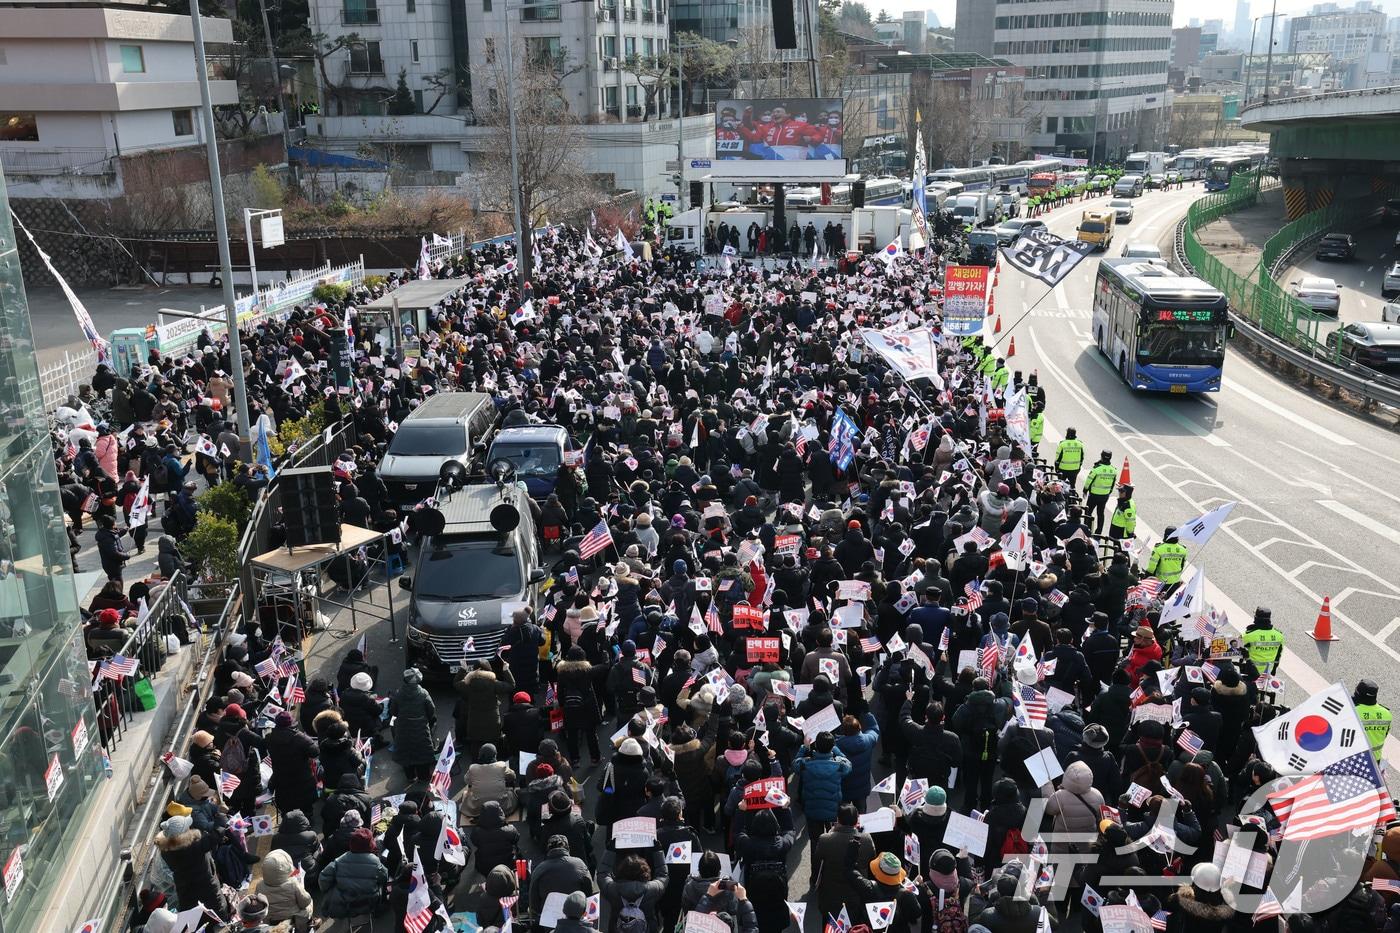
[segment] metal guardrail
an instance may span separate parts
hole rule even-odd
[[[1258,263],[1246,276],[1234,271],[1203,247],[1194,235],[1197,229],[1225,215],[1255,204],[1260,188],[1253,174],[1237,176],[1230,189],[1197,201],[1178,225],[1175,240],[1176,261],[1182,268],[1205,279],[1226,295],[1237,332],[1264,353],[1338,389],[1355,394],[1369,406],[1378,403],[1400,409],[1400,384],[1368,368],[1352,363],[1317,338],[1320,318],[1277,285],[1269,270],[1306,240],[1326,230],[1335,213],[1309,220],[1312,214],[1283,228],[1269,242],[1270,264]]]
[[[145,711],[136,693],[136,682],[160,670],[171,653],[168,639],[174,638],[178,649],[187,639],[179,637],[190,629],[190,620],[185,613],[188,580],[182,572],[177,572],[148,606],[146,614],[131,631],[123,645],[116,653],[125,658],[134,658],[139,662],[138,675],[115,681],[104,678],[97,681],[94,687],[98,731],[103,747],[110,753],[121,741],[134,716]]]
[[[1306,102],[1385,95],[1400,92],[1400,86],[1389,86],[1385,87],[1360,89],[1326,92],[1319,94],[1303,94],[1287,97],[1275,96],[1257,100],[1242,107],[1240,113],[1268,106],[1272,104]]]

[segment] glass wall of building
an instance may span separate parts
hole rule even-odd
[[[0,173],[0,880],[0,933],[39,930],[42,924],[37,915],[75,846],[72,841],[106,772],[91,690],[91,678],[82,638],[72,565],[16,241],[3,177]]]

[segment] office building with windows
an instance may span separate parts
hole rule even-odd
[[[1172,41],[1172,0],[998,0],[993,4],[969,0],[968,5],[992,9],[989,23],[984,11],[971,15],[965,36],[960,0],[956,47],[974,51],[990,46],[988,54],[1026,68],[1025,97],[1027,106],[1039,109],[1039,130],[1028,141],[1034,148],[1089,158],[1115,158],[1136,149],[1159,149],[1165,146],[1169,115],[1168,72]]]
[[[59,886],[77,881],[96,891],[109,879],[91,877],[92,865],[75,864],[75,856],[96,845],[115,846],[109,813],[107,834],[96,833],[88,820],[100,812],[93,802],[106,785],[101,733],[96,717],[61,498],[42,395],[26,295],[4,179],[0,171],[0,381],[0,816],[0,873],[5,897],[0,898],[0,933],[72,929],[85,918],[74,915],[89,905],[72,896],[56,907],[50,902]]]
[[[65,178],[60,194],[66,197],[110,197],[120,194],[119,157],[196,145],[204,141],[191,18],[143,7],[20,5],[0,2],[0,162],[8,172],[14,195],[39,196],[35,179]],[[202,18],[206,44],[231,43],[233,35],[229,19]],[[234,81],[211,80],[209,84],[214,105],[236,104],[239,95]]]

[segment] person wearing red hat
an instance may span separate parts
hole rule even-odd
[[[249,728],[247,713],[240,704],[231,703],[226,706],[215,733],[215,744],[221,752],[221,770],[238,777],[240,782],[237,788],[226,800],[230,812],[250,815],[256,812],[255,802],[262,790],[262,778],[257,758],[268,758],[269,750],[263,736]]]
[[[86,636],[87,645],[91,653],[99,657],[108,657],[118,652],[126,642],[128,633],[120,627],[121,613],[112,607],[100,611],[96,618],[96,626],[88,629]]]
[[[325,916],[335,918],[346,918],[376,913],[379,908],[384,889],[389,880],[388,871],[374,852],[374,836],[368,828],[360,827],[350,835],[347,852],[325,866],[319,877],[319,887],[326,895],[323,908]]]
[[[534,754],[547,734],[547,722],[541,710],[533,704],[530,694],[524,691],[518,691],[513,695],[510,707],[502,719],[502,731],[507,760],[513,760],[521,752]]]

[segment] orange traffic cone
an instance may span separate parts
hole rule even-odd
[[[1015,356],[1015,347],[1014,336],[1010,338],[1008,349],[1005,355],[1005,359],[1009,359]]]
[[[1118,486],[1131,485],[1132,482],[1128,457],[1125,455],[1120,472],[1118,482]]]
[[[995,334],[1000,334],[1002,327],[999,315],[996,319],[993,332]]]
[[[1323,642],[1336,641],[1340,639],[1332,633],[1330,603],[1330,596],[1325,596],[1323,603],[1315,624],[1314,630],[1309,633],[1310,637],[1316,641]]]

